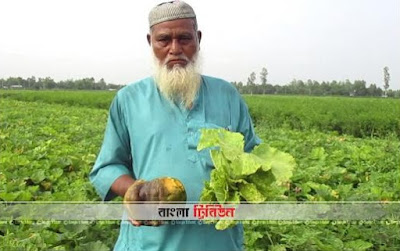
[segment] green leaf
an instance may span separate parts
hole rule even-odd
[[[364,241],[360,239],[355,240],[351,241],[345,243],[344,246],[345,246],[345,250],[358,251],[363,251],[368,249],[372,247],[373,245],[372,243]]]
[[[247,247],[251,247],[254,246],[255,242],[259,239],[263,237],[263,236],[264,235],[257,231],[245,231],[245,244]]]
[[[248,179],[249,182],[254,184],[261,193],[266,197],[267,197],[269,192],[272,190],[271,187],[272,183],[275,182],[275,178],[271,171],[266,172],[262,170],[260,170],[256,172],[256,173],[249,176]]]
[[[63,175],[63,170],[60,168],[56,168],[52,170],[51,175],[56,179],[57,179]]]
[[[309,158],[315,160],[319,160],[324,161],[326,159],[327,155],[325,152],[325,149],[322,147],[318,147],[313,149],[312,150],[310,154]]]
[[[18,196],[19,196],[21,192],[19,191],[17,192],[13,192],[9,193],[5,192],[0,192],[0,199],[4,200],[5,201],[15,201]]]
[[[199,142],[197,148],[198,151],[211,147],[220,147],[224,148],[224,151],[237,151],[234,149],[239,149],[243,150],[244,146],[244,138],[242,134],[234,132],[231,132],[225,129],[201,129],[201,134]]]
[[[31,178],[34,183],[37,184],[44,180],[46,178],[44,170],[37,170],[32,174]]]
[[[239,191],[231,191],[230,190],[229,195],[227,199],[227,203],[228,202],[232,204],[239,204],[240,202],[240,195]]]
[[[247,202],[254,203],[260,203],[264,201],[265,201],[266,198],[263,195],[257,188],[254,184],[250,183],[246,184],[240,184],[239,186],[239,190],[241,195]]]
[[[235,161],[238,157],[238,156],[242,154],[244,149],[244,140],[243,135],[239,133],[235,133],[227,131],[225,131],[223,135],[220,139],[220,144],[221,150],[226,158],[231,161]]]
[[[277,182],[284,182],[290,179],[293,173],[296,163],[294,159],[291,155],[278,150],[276,148],[270,147],[264,144],[257,146],[252,153],[256,155],[260,158],[264,160],[262,168],[265,172],[271,169],[274,176]]]
[[[228,166],[227,159],[225,159],[221,151],[215,150],[210,150],[211,158],[215,168],[218,169],[223,169],[227,167]]]
[[[228,185],[226,177],[224,171],[220,169],[215,169],[211,171],[210,187],[214,190],[215,194],[216,197],[219,203],[223,203],[226,201],[228,194]]]
[[[320,198],[318,199],[329,200],[335,199],[335,196],[337,196],[336,192],[329,186],[324,184],[315,183],[315,182],[310,181],[306,183],[306,185],[315,190],[315,191]]]
[[[41,237],[43,238],[46,243],[46,244],[51,245],[57,244],[61,239],[60,237],[61,235],[56,233],[52,231],[46,230],[42,230],[40,233]]]
[[[287,250],[285,246],[286,245],[273,245],[268,249],[271,251],[285,251]]]
[[[204,187],[204,188],[201,193],[200,200],[200,201],[205,202],[213,202],[217,200],[213,189],[210,186],[210,182],[208,181],[206,181]]]
[[[215,228],[218,230],[224,230],[228,228],[232,227],[236,225],[236,222],[233,220],[220,220],[216,223]]]
[[[197,147],[197,151],[200,151],[206,148],[220,146],[219,135],[219,130],[209,129],[201,129],[201,134],[199,142]]]
[[[240,133],[236,132],[232,132],[225,129],[221,129],[219,136],[220,136],[220,142],[222,143],[221,147],[229,146],[233,148],[244,150],[244,136]]]
[[[30,201],[32,197],[32,194],[28,191],[21,191],[21,192],[18,197],[18,200],[21,201]]]
[[[267,170],[271,169],[271,163],[268,159],[271,154],[270,153],[272,149],[268,145],[264,144],[259,144],[261,145],[255,146],[255,147],[251,153],[257,156],[264,161],[262,163],[262,169],[265,171],[269,171]]]
[[[83,244],[75,250],[88,250],[105,251],[110,250],[110,248],[106,245],[100,241],[98,239],[97,241],[93,241],[88,243]]]
[[[238,157],[231,164],[227,169],[229,175],[233,178],[238,178],[246,176],[254,173],[262,167],[262,160],[256,156],[248,153],[243,152],[239,155],[235,155]]]

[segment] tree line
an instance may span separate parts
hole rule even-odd
[[[267,82],[268,70],[264,67],[261,71],[259,77],[260,82],[256,82],[256,73],[252,72],[248,78],[246,84],[239,82],[231,82],[238,89],[241,94],[269,94],[292,95],[303,95],[326,96],[330,95],[349,96],[360,96],[393,97],[400,98],[400,90],[393,90],[389,89],[390,76],[388,67],[384,67],[384,90],[375,84],[367,85],[366,81],[362,80],[356,80],[352,82],[348,80],[344,81],[324,81],[320,82],[310,79],[306,81],[294,79],[289,83],[285,85],[273,85]],[[74,80],[70,79],[61,81],[56,81],[49,77],[43,78],[37,78],[33,76],[26,79],[19,77],[10,77],[6,79],[0,79],[0,87],[3,89],[31,89],[35,90],[54,89],[89,90],[118,90],[124,86],[105,82],[103,78],[97,81],[93,77]]]
[[[6,79],[0,79],[0,85],[2,89],[31,89],[35,90],[52,89],[60,89],[83,90],[116,90],[121,88],[124,86],[110,83],[106,83],[102,77],[98,82],[93,78],[86,78],[74,80],[70,79],[61,81],[56,81],[49,77],[43,78],[37,78],[33,76],[26,79],[19,77],[10,77]]]
[[[249,76],[246,84],[239,82],[232,82],[241,94],[270,94],[293,95],[306,95],[323,96],[327,95],[350,96],[365,96],[388,97],[400,97],[400,90],[393,90],[389,89],[390,76],[388,67],[384,67],[383,71],[384,85],[383,89],[374,84],[367,85],[366,81],[362,80],[356,80],[352,83],[350,80],[340,81],[332,80],[334,81],[324,81],[320,82],[310,79],[306,81],[294,79],[289,83],[285,85],[274,85],[267,83],[268,70],[264,66],[259,75],[259,82],[256,82],[256,73],[252,72]]]

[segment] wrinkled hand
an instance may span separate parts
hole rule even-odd
[[[133,214],[129,205],[130,202],[147,201],[186,201],[186,193],[182,183],[178,180],[173,178],[168,177],[164,177],[151,180],[152,181],[137,180],[129,187],[125,194],[124,198],[124,202],[129,213],[131,217]],[[135,220],[130,217],[131,223],[136,226],[144,225],[151,226],[158,226],[162,224],[162,222],[158,220],[144,221],[139,221]]]
[[[129,219],[131,223],[135,226],[139,226],[143,225],[150,226],[157,226],[161,225],[161,221],[143,221],[135,220],[131,217],[133,213],[128,203],[130,202],[147,201],[156,201],[160,194],[163,194],[163,187],[159,180],[155,179],[147,182],[143,180],[136,180],[128,189],[125,194],[124,198],[124,202],[128,211],[129,215]]]

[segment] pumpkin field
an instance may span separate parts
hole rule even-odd
[[[400,100],[388,98],[326,97],[259,95],[245,96],[257,133],[264,142],[293,156],[297,166],[281,200],[290,201],[400,201]],[[0,202],[15,201],[96,201],[100,200],[89,180],[88,175],[100,149],[108,113],[108,108],[115,94],[111,91],[24,91],[6,90],[0,92]],[[318,222],[294,223],[254,221],[244,225],[246,250],[272,250],[276,251],[293,250],[400,250],[400,221],[391,224],[352,222]],[[66,222],[23,222],[14,220],[0,223],[0,250],[111,250],[118,236],[119,221],[92,221],[79,224]]]

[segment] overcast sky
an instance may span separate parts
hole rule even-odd
[[[201,48],[203,60],[203,74],[215,76],[231,81],[245,81],[252,71],[257,72],[257,80],[263,66],[269,70],[268,82],[274,84],[285,84],[294,79],[326,81],[363,79],[369,84],[373,83],[383,87],[383,67],[388,66],[391,77],[390,88],[400,90],[400,0],[253,0],[242,1],[224,0],[214,1],[210,0],[187,1],[197,13],[199,28],[203,33]],[[147,0],[140,1],[58,0],[0,0],[0,79],[12,76],[31,77],[50,77],[59,80],[93,77],[117,84],[126,84],[148,76],[151,72],[151,54],[146,39],[148,28],[147,16],[150,9],[161,1]]]

